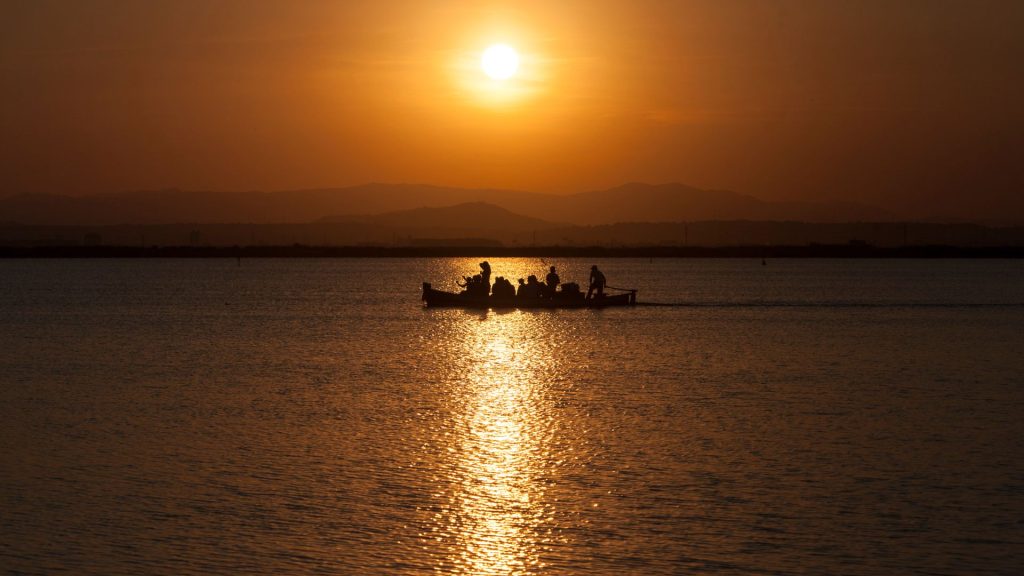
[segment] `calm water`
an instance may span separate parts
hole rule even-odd
[[[610,260],[602,264],[612,286],[637,286],[641,301],[687,305],[631,309],[481,313],[420,308],[420,281],[442,286],[476,268],[476,259],[401,260],[0,261],[0,571],[15,573],[150,574],[262,573],[385,574],[911,574],[1013,574],[1024,565],[1024,261],[874,261]],[[564,279],[584,279],[589,260],[491,260],[496,274],[516,278],[557,264]]]

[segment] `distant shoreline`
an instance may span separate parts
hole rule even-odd
[[[876,247],[868,245],[812,245],[801,246],[738,246],[716,247],[679,246],[591,247],[549,246],[521,247],[472,246],[462,247],[309,246],[305,245],[216,247],[172,246],[132,246],[0,247],[0,259],[112,258],[421,258],[452,257],[560,257],[617,258],[966,258],[1024,258],[1024,246],[986,247],[930,246]]]

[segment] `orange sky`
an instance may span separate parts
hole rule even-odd
[[[607,187],[629,181],[680,182],[702,187],[732,189],[768,199],[844,199],[871,203],[922,218],[936,214],[986,218],[1024,214],[1024,1],[816,0],[797,1],[683,0],[473,2],[200,0],[35,0],[5,3],[0,10],[0,123],[4,135],[0,157],[0,194],[23,192],[84,193],[170,187],[227,190],[328,187],[376,181],[571,192]],[[519,75],[495,90],[476,65],[480,53],[493,41],[515,45],[524,60]]]

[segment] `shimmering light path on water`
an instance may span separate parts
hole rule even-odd
[[[434,260],[74,261],[1,261],[0,279],[0,571],[19,573],[623,574],[900,573],[1008,574],[1024,565],[1024,433],[1024,266],[1015,261],[817,261],[611,260],[599,263],[612,284],[638,286],[641,300],[684,305],[616,310],[470,312],[421,309],[417,299],[421,280],[440,286],[475,269],[477,260]],[[584,280],[590,261],[494,260],[495,274],[516,278],[556,264],[565,279]]]

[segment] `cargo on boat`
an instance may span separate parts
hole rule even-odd
[[[529,309],[548,308],[552,309],[597,308],[635,306],[637,290],[630,290],[621,294],[596,296],[588,300],[580,290],[558,291],[548,297],[532,297],[481,295],[474,295],[467,293],[454,293],[433,289],[430,283],[424,282],[422,297],[426,307],[470,308],[475,309],[510,309],[514,308]]]

